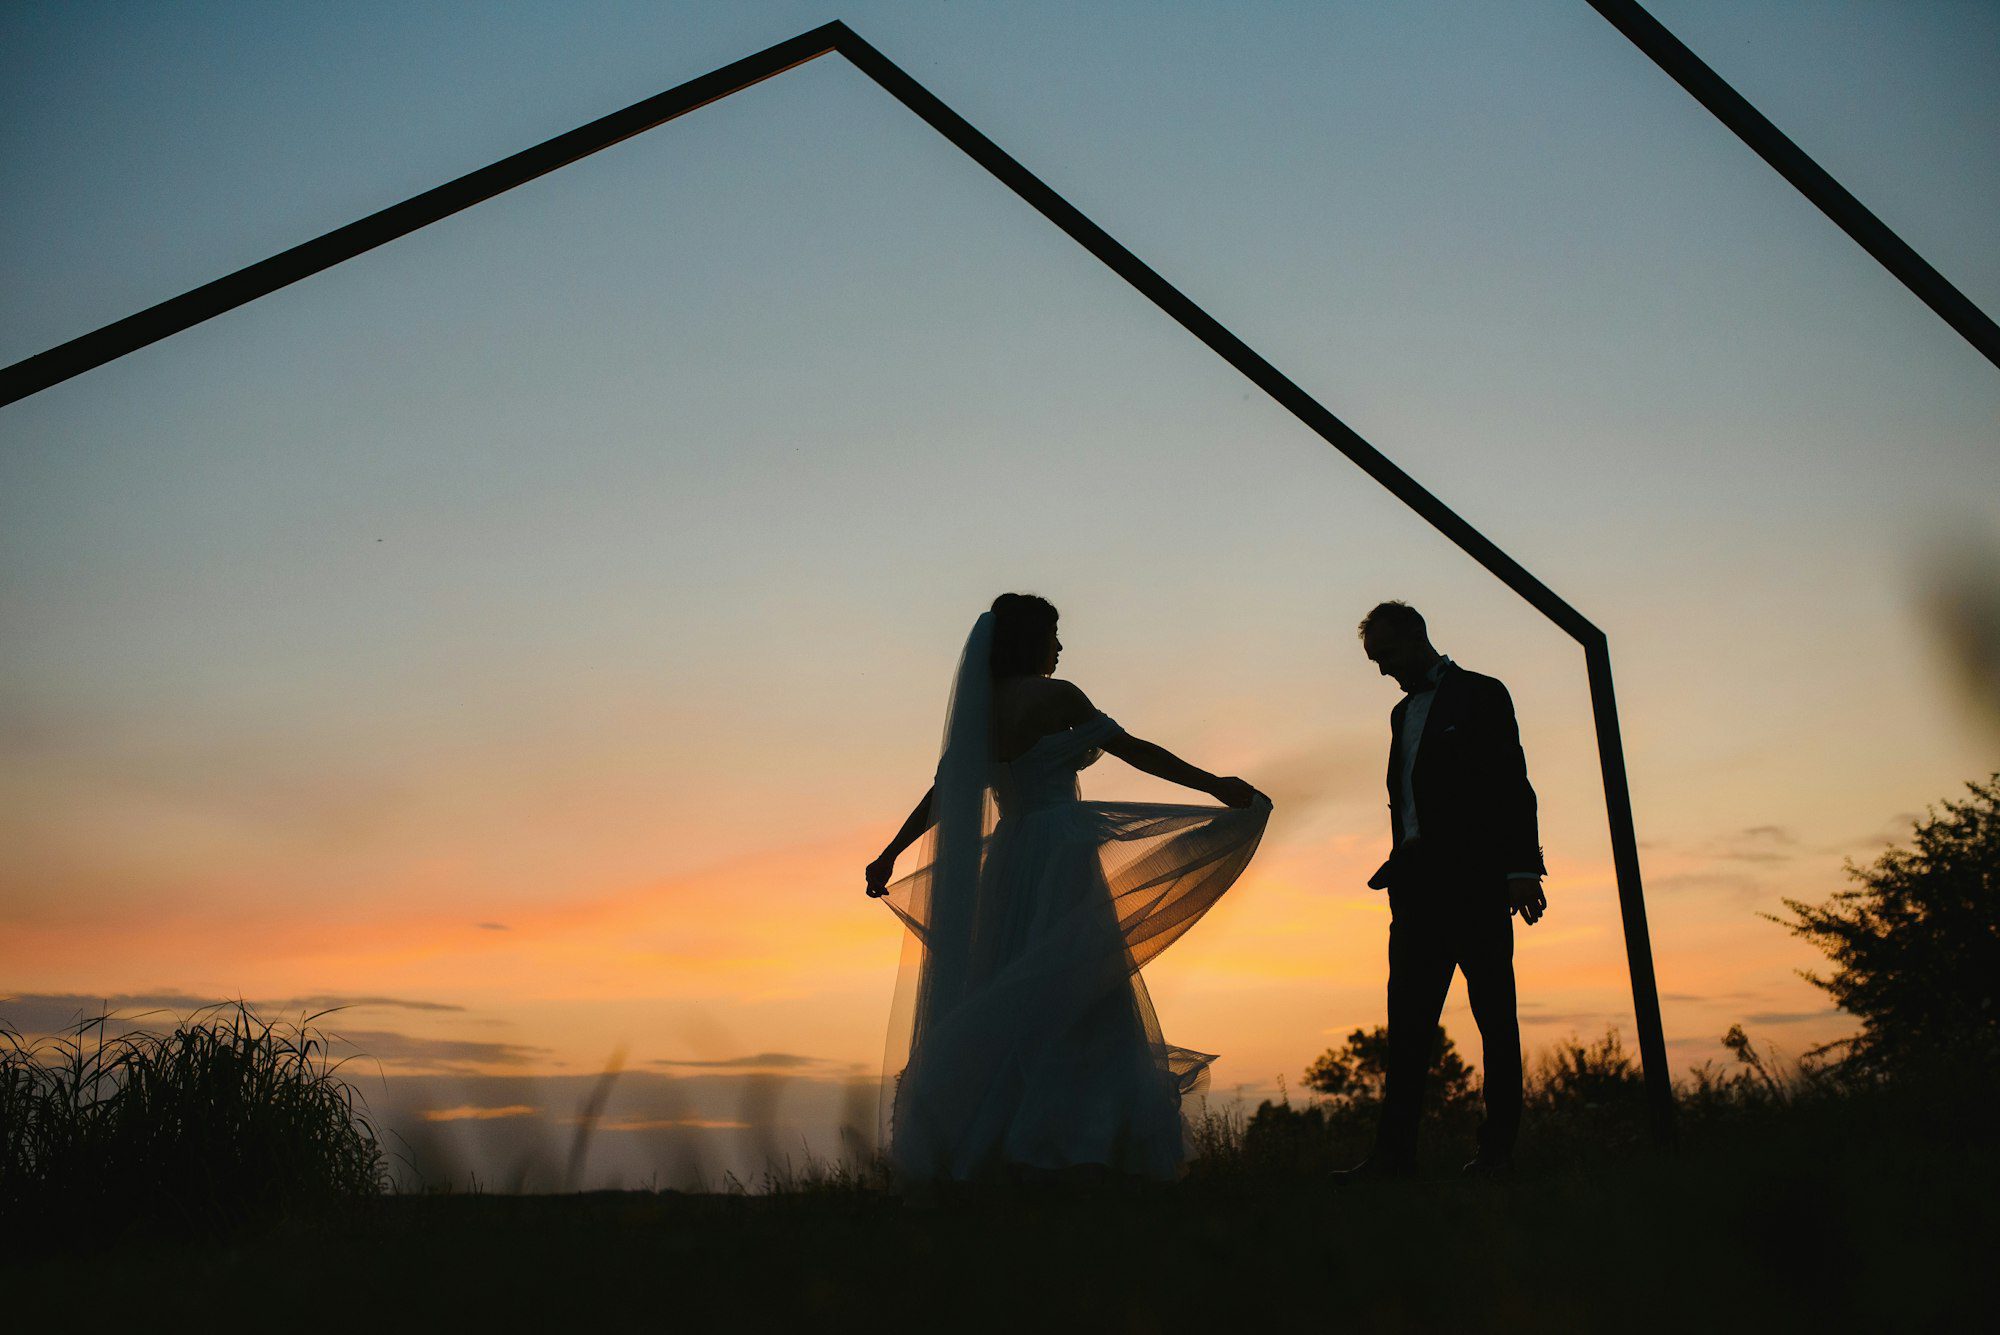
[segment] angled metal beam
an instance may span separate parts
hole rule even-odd
[[[0,370],[0,406],[4,406],[331,267],[564,166],[834,50],[844,26],[836,22],[812,30],[389,207],[319,237]]]
[[[1588,0],[1594,9],[1814,204],[1993,364],[2000,368],[2000,327],[1727,83],[1635,0]]]
[[[1509,586],[1579,641],[1600,634],[1583,616],[1201,308],[859,36],[847,33],[840,51],[863,72],[1272,397]]]
[[[12,402],[287,285],[815,57],[836,51],[1106,265],[1573,638],[1585,649],[1641,1052],[1656,1138],[1665,1144],[1673,1139],[1674,1110],[1606,637],[1601,630],[1211,316],[845,25],[836,21],[491,165],[0,372],[0,404]]]

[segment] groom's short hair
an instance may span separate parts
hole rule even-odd
[[[1428,641],[1427,627],[1423,617],[1414,607],[1400,600],[1390,600],[1378,604],[1367,613],[1359,623],[1358,634],[1365,639],[1371,630],[1415,637],[1420,640]]]

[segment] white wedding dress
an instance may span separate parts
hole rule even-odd
[[[1045,736],[1011,762],[991,761],[986,699],[978,691],[987,656],[976,628],[956,688],[933,808],[937,821],[927,864],[890,886],[888,902],[912,933],[885,1075],[890,1159],[902,1176],[919,1180],[980,1178],[1013,1166],[1050,1170],[1090,1164],[1156,1180],[1176,1177],[1187,1154],[1181,1097],[1204,1083],[1212,1056],[1166,1044],[1138,969],[1178,939],[1238,879],[1258,845],[1271,808],[1084,802],[1076,778],[1120,729],[1102,712],[1075,729]]]

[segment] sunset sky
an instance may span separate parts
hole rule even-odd
[[[947,684],[967,626],[997,591],[1031,588],[1063,608],[1064,672],[1131,731],[1270,791],[1277,815],[1250,875],[1147,976],[1170,1039],[1219,1054],[1216,1095],[1262,1097],[1353,1028],[1382,1021],[1387,906],[1362,884],[1388,837],[1381,782],[1395,689],[1361,658],[1353,622],[1384,596],[1416,602],[1444,651],[1512,688],[1545,821],[1551,914],[1517,941],[1528,1046],[1632,1023],[1581,652],[1564,636],[858,73],[827,57],[0,412],[0,998],[0,1018],[34,1030],[107,997],[131,1010],[234,995],[290,1008],[354,1000],[330,1020],[433,1128],[560,1118],[615,1051],[631,1073],[613,1117],[693,1143],[778,1125],[819,1136],[878,1069],[900,931],[860,878],[933,769]],[[10,363],[834,17],[842,17],[1608,631],[1618,683],[1670,1051],[1678,1069],[1715,1057],[1730,1022],[1790,1054],[1849,1029],[1795,972],[1818,958],[1765,919],[1784,896],[1823,899],[1930,804],[1995,768],[2000,739],[1961,703],[1923,609],[1934,563],[2000,536],[2000,375],[1579,0],[1486,3],[397,4],[10,4],[0,11],[0,361]],[[2000,8],[1657,0],[1648,7],[1987,312],[2000,311]],[[1107,760],[1084,776],[1089,796],[1166,797],[1167,788]],[[1445,1023],[1476,1054],[1460,990]]]

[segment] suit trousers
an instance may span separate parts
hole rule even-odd
[[[1464,973],[1472,1013],[1481,1037],[1484,1113],[1478,1139],[1481,1157],[1503,1159],[1511,1153],[1519,1127],[1522,1105],[1522,1060],[1513,959],[1513,926],[1504,875],[1462,871],[1424,857],[1401,858],[1390,886],[1391,912],[1388,996],[1389,1055],[1383,1107],[1378,1132],[1378,1151],[1392,1161],[1413,1161],[1425,1085],[1435,1056],[1437,1027],[1455,970]]]

